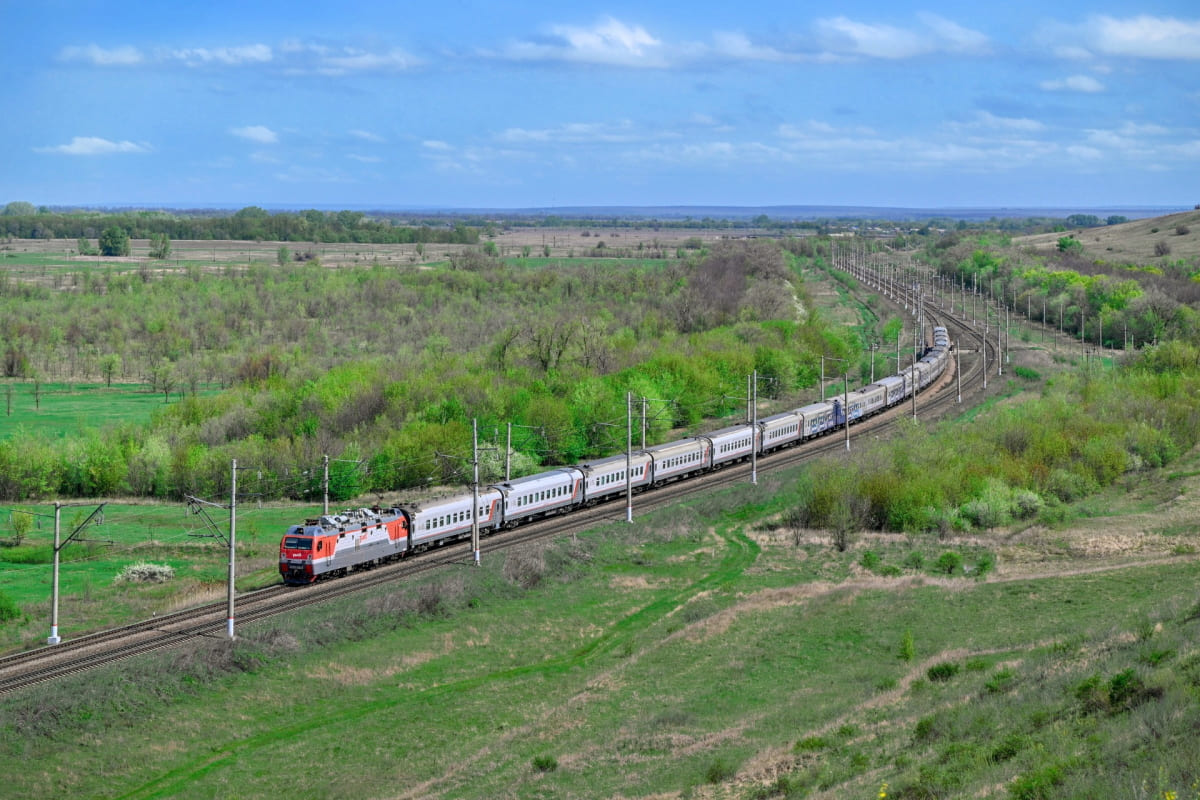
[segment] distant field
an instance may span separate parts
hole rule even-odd
[[[493,237],[482,237],[479,245],[436,244],[394,244],[208,240],[172,240],[170,257],[162,261],[149,259],[150,240],[132,238],[130,257],[79,256],[75,239],[15,239],[0,245],[0,270],[16,279],[44,279],[95,269],[123,271],[177,269],[193,266],[205,267],[277,262],[281,246],[287,249],[289,257],[313,256],[329,267],[368,266],[374,264],[398,266],[441,262],[466,249],[476,250],[488,242],[494,242],[497,256],[512,258],[521,257],[528,247],[530,257],[546,257],[546,246],[551,258],[569,258],[595,251],[602,242],[602,249],[617,250],[660,249],[669,257],[675,257],[677,249],[685,244],[708,243],[730,236],[742,236],[745,232],[692,229],[654,230],[650,228],[586,231],[577,229],[519,228],[497,232]]]
[[[147,421],[155,411],[164,405],[164,395],[149,393],[143,385],[115,384],[109,388],[102,383],[43,383],[35,390],[33,382],[6,380],[0,384],[0,414],[4,415],[0,430],[0,439],[9,438],[19,430],[60,438],[71,436],[85,429],[101,429],[112,424]]]

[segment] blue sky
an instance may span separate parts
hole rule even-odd
[[[1,203],[25,199],[36,204],[119,204],[507,208],[583,205],[804,205],[1133,207],[1200,203],[1200,8],[1194,3],[1044,3],[856,2],[837,4],[762,2],[444,2],[81,2],[0,0]]]

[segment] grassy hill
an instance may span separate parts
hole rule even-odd
[[[1071,233],[1048,233],[1016,238],[1014,244],[1047,253],[1055,252],[1059,238],[1070,235],[1082,243],[1086,255],[1090,258],[1118,264],[1152,265],[1200,257],[1200,209],[1165,216],[1142,219],[1114,225],[1078,230]]]

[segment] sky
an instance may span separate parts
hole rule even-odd
[[[39,205],[140,205],[293,208],[540,208],[574,206],[700,206],[847,205],[915,208],[1024,207],[1191,207],[1200,201],[1200,6],[1193,0],[1166,2],[851,2],[826,4],[756,0],[512,2],[225,2],[0,0],[0,204],[20,199]]]

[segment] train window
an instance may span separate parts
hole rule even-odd
[[[286,536],[284,542],[284,547],[288,549],[305,550],[312,550],[312,539],[307,537]]]

